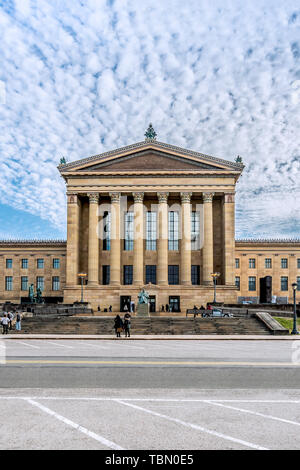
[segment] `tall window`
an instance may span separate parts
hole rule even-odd
[[[192,211],[191,216],[191,250],[199,250],[200,248],[200,213],[195,211]]]
[[[110,250],[111,229],[111,213],[107,211],[104,212],[103,223],[103,250]]]
[[[251,291],[256,291],[256,277],[254,276],[250,276],[248,279],[248,290]]]
[[[21,276],[21,290],[23,291],[27,291],[28,289],[28,277],[26,276]]]
[[[56,276],[52,277],[52,290],[55,291],[59,291],[60,289],[60,280],[59,276]]]
[[[60,259],[58,258],[54,258],[53,261],[53,268],[55,269],[59,269],[60,267]]]
[[[124,265],[123,270],[124,268],[124,285],[129,285],[133,283],[133,266],[131,265]]]
[[[13,289],[13,277],[11,276],[6,276],[5,279],[5,290],[8,291],[12,291]]]
[[[300,269],[300,258],[298,258],[297,261],[297,268]]]
[[[168,283],[171,285],[178,285],[179,283],[179,266],[177,265],[169,265],[168,268]]]
[[[22,259],[21,262],[21,268],[24,269],[28,269],[28,259]]]
[[[147,212],[146,227],[146,250],[156,250],[156,237],[157,239],[156,231],[157,223],[156,225],[157,217],[156,212]]]
[[[265,268],[270,269],[268,268],[272,268],[272,262],[271,258],[265,258]]]
[[[125,233],[124,246],[124,250],[128,251],[133,250],[134,230],[134,213],[132,212],[127,212],[125,215]]]
[[[249,261],[249,268],[255,268],[256,264],[255,261],[257,261],[253,258],[250,258]]]
[[[6,259],[6,268],[8,269],[12,268],[13,264],[13,260],[11,259]]]
[[[282,258],[281,261],[281,268],[288,268],[288,259],[286,258]]]
[[[156,265],[146,265],[146,284],[150,283],[155,284],[156,284]]]
[[[239,258],[235,258],[235,268],[238,269],[240,268],[240,259]]]
[[[37,259],[37,268],[39,269],[43,269],[44,267],[44,259]]]
[[[169,235],[168,242],[168,249],[171,250],[178,250],[179,248],[179,243],[178,222],[178,212],[176,211],[169,211],[168,214],[168,231]]]
[[[110,265],[103,265],[102,267],[103,281],[103,285],[109,285],[110,283]]]
[[[300,291],[300,276],[298,276],[297,279],[297,290]]]
[[[281,291],[287,291],[288,289],[288,277],[286,276],[282,276],[281,279]]]
[[[198,265],[192,265],[191,268],[191,279],[192,285],[200,285],[200,266]]]
[[[36,279],[36,288],[40,288],[43,292],[44,288],[44,277],[42,276],[38,276]]]
[[[237,276],[235,278],[235,284],[237,289],[240,290],[240,278],[241,277]]]

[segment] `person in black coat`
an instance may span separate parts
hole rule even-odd
[[[117,337],[121,337],[121,332],[123,328],[123,322],[120,316],[121,315],[117,315],[114,320],[114,327],[116,334]]]

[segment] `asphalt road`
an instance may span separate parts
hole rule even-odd
[[[52,341],[34,340],[22,341],[13,340],[5,342],[6,364],[0,366],[0,383],[2,388],[95,388],[124,389],[141,388],[145,389],[166,388],[180,389],[195,388],[203,389],[210,388],[222,389],[247,388],[266,388],[270,389],[283,388],[300,388],[300,361],[295,363],[295,354],[300,347],[300,342],[282,341],[278,342],[242,341],[165,341],[112,342],[102,341]]]

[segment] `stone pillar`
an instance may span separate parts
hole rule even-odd
[[[223,261],[224,269],[224,281],[226,285],[235,285],[235,206],[234,193],[224,194],[223,207],[223,213],[224,247],[224,257]]]
[[[157,281],[158,285],[168,285],[168,204],[167,204],[169,193],[167,192],[161,192],[156,194],[159,202],[158,211],[158,229],[157,252]]]
[[[80,202],[77,194],[67,194],[67,248],[66,271],[66,286],[73,286],[78,284],[79,258],[79,229],[80,207]]]
[[[99,197],[99,193],[88,193],[89,201],[89,222],[88,255],[88,286],[95,286],[99,284],[99,249],[98,226],[98,219]]]
[[[213,284],[212,276],[211,275],[213,272],[213,209],[212,204],[214,193],[203,193],[204,213],[204,240],[202,252],[203,254],[202,258],[203,260],[203,285],[209,285]]]
[[[111,192],[109,194],[111,198],[111,229],[110,252],[110,285],[120,285],[121,265],[120,235],[120,192]]]
[[[144,285],[144,209],[143,204],[144,192],[133,192],[134,204],[134,235],[133,258],[133,284],[138,285]]]
[[[192,194],[193,193],[185,192],[180,193],[181,201],[181,266],[180,270],[181,274],[181,285],[191,285],[191,207],[190,202]]]

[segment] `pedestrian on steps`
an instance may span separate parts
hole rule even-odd
[[[123,329],[123,322],[120,316],[121,315],[117,315],[114,320],[114,328],[116,333],[116,337],[121,337],[121,333]]]

